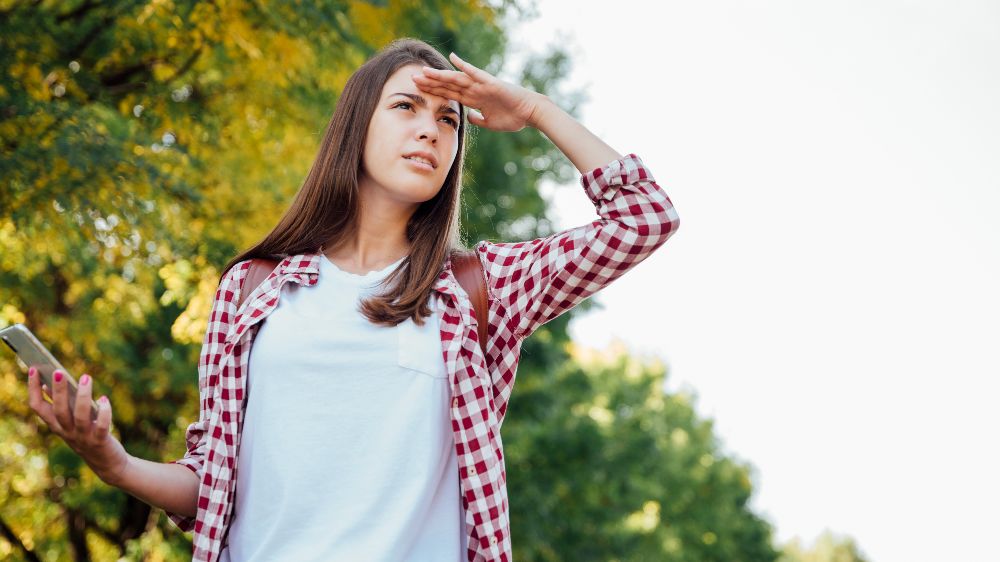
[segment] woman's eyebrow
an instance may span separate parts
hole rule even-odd
[[[427,107],[427,101],[422,95],[398,92],[389,95],[389,97],[396,96],[404,96],[414,101],[419,107]],[[459,116],[459,112],[453,108],[448,103],[444,103],[438,110],[439,112],[450,113]]]

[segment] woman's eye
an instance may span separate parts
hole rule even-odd
[[[411,109],[413,107],[411,103],[407,102],[400,102],[392,107],[397,108],[404,107],[405,105],[407,109]],[[443,117],[453,128],[458,128],[458,123],[455,119],[448,117]]]

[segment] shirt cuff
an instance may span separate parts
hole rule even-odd
[[[581,176],[581,183],[585,191],[595,205],[599,205],[602,199],[607,200],[613,199],[619,187],[636,183],[640,181],[654,181],[652,174],[636,154],[631,153],[602,167],[597,168]]]

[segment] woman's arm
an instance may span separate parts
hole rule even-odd
[[[425,67],[411,78],[421,90],[455,100],[472,109],[468,114],[469,123],[498,131],[518,131],[527,126],[534,126],[549,138],[579,169],[584,190],[595,206],[599,219],[589,224],[530,241],[511,243],[482,243],[478,246],[493,298],[507,311],[503,322],[519,340],[525,338],[541,325],[556,317],[608,284],[636,265],[667,240],[678,228],[679,220],[670,200],[638,156],[631,154],[623,157],[550,100],[547,96],[501,80],[452,54],[451,59],[459,71],[439,70]]]
[[[609,162],[623,158],[620,154],[544,95],[535,93],[538,97],[536,110],[529,120],[529,124],[543,133],[574,164],[582,175],[594,169],[605,165]]]
[[[100,398],[97,420],[91,421],[93,381],[86,373],[79,382],[75,402],[70,403],[67,379],[59,370],[55,370],[50,403],[42,398],[50,391],[40,381],[37,371],[33,366],[28,373],[29,406],[45,421],[51,431],[61,437],[105,483],[119,488],[156,507],[176,510],[194,516],[197,504],[198,478],[191,470],[166,464],[147,461],[133,457],[110,431],[113,419],[111,404],[105,395]]]
[[[412,79],[419,89],[457,101],[468,108],[468,120],[472,124],[493,130],[511,132],[520,130],[526,126],[533,126],[542,132],[568,157],[582,174],[622,156],[554,103],[546,96],[517,85],[505,82],[463,60],[452,52],[451,59],[459,71],[433,69],[425,66],[421,74],[412,74]]]
[[[647,257],[678,230],[679,218],[668,196],[657,184],[638,156],[629,154],[585,173],[580,180],[584,191],[594,204],[599,218],[587,224],[533,240],[520,242],[479,242],[477,250],[485,271],[492,304],[500,314],[490,319],[493,326],[490,347],[509,349],[512,341],[519,343],[544,324],[557,317],[614,281]],[[492,377],[494,395],[502,419],[514,383],[514,371],[498,368]],[[650,294],[650,300],[658,299],[658,295]]]
[[[634,154],[622,156],[543,95],[498,79],[452,54],[452,61],[460,71],[435,70],[426,67],[412,79],[420,89],[455,100],[471,108],[467,120],[475,125],[499,131],[517,131],[526,126],[534,126],[549,138],[579,169],[583,189],[594,205],[599,217],[591,223],[533,240],[520,242],[479,242],[477,249],[486,274],[492,301],[501,314],[494,319],[494,337],[509,347],[511,341],[521,341],[545,323],[557,317],[610,283],[641,262],[678,230],[679,219],[670,199],[654,179],[639,157]],[[513,372],[501,371],[493,375],[494,396],[505,405],[513,383]]]
[[[482,241],[476,246],[483,264],[492,298],[502,306],[506,313],[504,324],[516,339],[523,340],[541,326],[562,314],[617,279],[645,259],[678,230],[679,218],[669,198],[637,155],[629,154],[591,169],[580,178],[582,188],[595,207],[598,217],[590,223],[529,241],[507,242]]]
[[[166,512],[193,519],[196,515],[200,481],[197,474],[187,467],[181,466],[175,463],[160,463],[146,460],[130,455],[127,466],[120,476],[115,479],[109,479],[107,483],[119,488],[152,506],[162,509]]]

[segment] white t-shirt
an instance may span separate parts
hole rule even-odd
[[[272,560],[465,561],[467,538],[460,496],[457,459],[449,415],[451,391],[442,354],[437,314],[432,314],[421,327],[408,320],[392,328],[373,324],[357,310],[361,296],[381,290],[375,285],[403,261],[363,276],[344,272],[323,255],[318,282],[312,287],[289,283],[283,287],[278,307],[262,323],[252,345],[247,384],[248,396],[240,446],[234,514],[221,562],[242,562]],[[435,294],[429,302],[433,310],[438,308]]]

